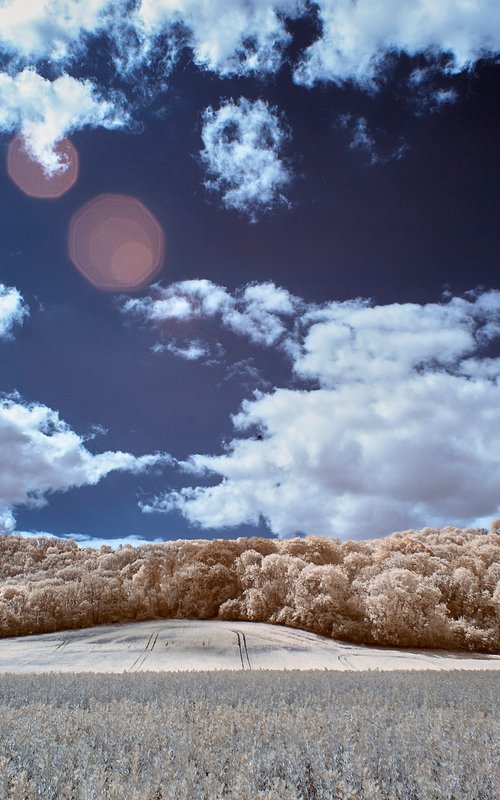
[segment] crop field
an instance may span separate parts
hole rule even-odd
[[[0,639],[0,673],[85,672],[125,672],[229,669],[240,670],[282,669],[377,670],[437,670],[462,669],[500,671],[500,655],[419,649],[379,647],[351,644],[297,629],[263,623],[216,620],[177,620],[148,621],[109,625],[30,636]]]
[[[0,797],[9,800],[226,800],[496,800],[500,795],[500,769],[497,756],[500,749],[500,684],[498,671],[399,672],[241,671],[159,673],[2,675],[0,679]]]

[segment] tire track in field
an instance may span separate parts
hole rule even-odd
[[[153,650],[156,644],[159,635],[159,631],[153,631],[150,635],[148,641],[144,650],[136,659],[128,671],[130,672],[139,671],[150,654]]]
[[[246,636],[244,632],[241,633],[242,637],[243,643],[246,661],[247,663],[248,670],[252,669],[249,657],[247,645]]]
[[[248,651],[245,634],[237,630],[232,629],[232,632],[236,634],[242,670],[251,670],[251,666]]]
[[[288,640],[293,639],[299,640],[301,643],[307,642],[312,644],[316,647],[325,647],[330,648],[332,642],[336,647],[345,648],[350,648],[352,645],[338,641],[332,637],[324,636],[317,634],[312,634],[306,631],[301,631],[297,629],[292,630],[280,631],[280,632],[287,643],[292,643]]]
[[[349,659],[351,659],[351,655],[339,655],[338,658],[339,663],[343,665],[347,670],[356,671],[358,671],[358,667],[354,665],[354,663]]]

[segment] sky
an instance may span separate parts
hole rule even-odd
[[[316,0],[16,0],[0,2],[0,449],[0,532],[70,536],[85,544],[259,535],[284,537],[312,534],[365,539],[421,526],[485,526],[500,514],[500,224],[500,7],[495,0]]]

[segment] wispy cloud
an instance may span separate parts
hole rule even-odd
[[[216,110],[210,107],[204,111],[202,137],[204,148],[200,153],[201,159],[207,170],[208,178],[205,182],[206,187],[219,193],[224,206],[245,213],[254,221],[258,213],[287,203],[283,191],[292,178],[291,171],[282,159],[281,151],[287,135],[276,110],[263,100],[253,102],[241,97],[238,102],[227,101]]]
[[[143,505],[144,511],[179,511],[194,524],[214,528],[266,521],[273,533],[286,536],[298,532],[351,536],[365,536],[418,525],[471,524],[488,514],[498,514],[500,402],[500,360],[482,356],[483,349],[500,337],[500,292],[490,291],[437,303],[376,306],[361,300],[328,303],[322,306],[296,304],[295,323],[283,337],[268,344],[288,353],[297,388],[275,388],[245,401],[233,420],[236,435],[221,455],[196,454],[179,465],[190,474],[220,478],[218,485],[194,486],[167,493]]]
[[[284,289],[276,286],[273,282],[251,283],[231,294],[225,287],[219,286],[206,279],[194,279],[171,284],[165,288],[158,285],[153,287],[149,296],[127,300],[122,306],[124,313],[142,319],[160,328],[163,322],[217,319],[222,325],[235,333],[246,337],[256,344],[271,345],[283,338],[291,321],[295,316],[299,299]]]
[[[20,292],[15,287],[7,287],[0,283],[0,338],[11,338],[14,326],[23,322],[25,317],[29,315],[29,308],[25,303]]]
[[[206,359],[209,355],[209,347],[197,339],[187,341],[187,342],[182,345],[177,345],[173,342],[168,342],[163,346],[159,345],[159,349],[166,350],[176,356],[188,361],[198,361]],[[158,353],[158,345],[154,348]]]
[[[351,138],[349,146],[351,150],[361,150],[366,152],[369,156],[371,165],[384,164],[389,161],[398,160],[402,158],[407,146],[403,143],[392,149],[383,153],[375,135],[371,130],[365,117],[361,116],[356,118],[349,114],[343,114],[338,119],[338,125],[343,128],[349,131]]]
[[[271,389],[272,385],[261,373],[256,365],[254,358],[248,358],[234,363],[228,367],[226,376],[223,378],[224,382],[234,381],[247,392],[267,390]]]
[[[177,47],[190,47],[194,61],[200,68],[210,70],[224,76],[255,74],[266,75],[276,70],[282,61],[284,49],[291,39],[286,27],[285,17],[295,17],[303,12],[306,4],[300,0],[276,0],[270,3],[265,0],[231,0],[230,4],[223,2],[206,2],[202,0],[141,0],[133,19],[137,31],[147,52],[160,45],[160,37]]]
[[[118,471],[140,474],[162,464],[169,463],[169,458],[163,454],[144,455],[138,457],[126,452],[110,451],[94,454],[85,447],[85,438],[77,434],[61,419],[56,411],[40,403],[26,403],[18,394],[0,397],[0,449],[9,456],[0,462],[0,520],[4,529],[10,530],[15,523],[13,512],[17,506],[41,507],[46,504],[48,494],[86,485],[94,485],[111,472]]]

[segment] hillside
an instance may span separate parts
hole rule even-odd
[[[62,632],[0,639],[0,674],[67,673],[128,673],[229,670],[242,672],[275,670],[282,671],[298,670],[359,671],[401,671],[500,670],[500,655],[494,655],[421,649],[378,647],[345,643],[302,630],[256,622],[237,622],[222,620],[180,620],[176,619],[115,624]]]
[[[431,648],[500,653],[500,533],[496,523],[489,534],[485,530],[448,528],[397,533],[385,538],[363,541],[346,541],[317,537],[276,540],[246,537],[235,540],[181,540],[136,547],[82,549],[73,541],[53,538],[25,539],[15,536],[0,536],[0,633],[3,637],[37,634],[125,621],[182,618],[266,622],[302,629],[347,642],[380,646]]]

